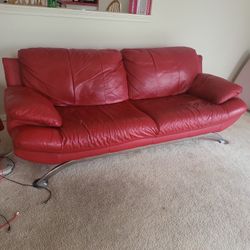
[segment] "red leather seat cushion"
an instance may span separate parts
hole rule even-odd
[[[132,105],[129,101],[120,103],[107,105],[82,107],[58,107],[58,110],[62,117],[63,121],[63,126],[59,128],[25,127],[20,127],[13,131],[12,137],[14,138],[14,146],[24,150],[48,152],[58,152],[63,153],[76,152],[101,148],[117,145],[131,141],[144,138],[151,137],[157,134],[158,130],[156,125],[152,119]]]
[[[142,49],[124,49],[122,52],[127,73],[129,89],[129,97],[132,99],[141,99],[152,98],[175,95],[186,92],[188,90],[197,74],[201,72],[201,59],[193,49],[184,47],[174,47],[170,48]]]
[[[246,105],[239,99],[235,98],[221,105],[217,105],[210,103],[206,101],[190,95],[183,94],[176,96],[152,99],[142,100],[137,100],[133,102],[136,107],[144,112],[154,119],[157,124],[160,131],[158,135],[165,135],[182,133],[186,131],[194,131],[199,129],[208,127],[216,125],[231,119],[244,113],[246,109]]]
[[[128,92],[126,75],[122,61],[122,57],[120,52],[116,50],[88,50],[64,49],[34,48],[32,49],[24,49],[19,51],[19,59],[23,84],[36,90],[51,98],[54,104],[63,106],[66,105],[97,105],[115,103],[128,100]]]

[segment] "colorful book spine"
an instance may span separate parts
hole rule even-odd
[[[150,15],[151,13],[152,0],[130,0],[129,7],[129,13],[133,14]]]
[[[146,15],[151,15],[152,1],[153,0],[148,0],[147,3]]]

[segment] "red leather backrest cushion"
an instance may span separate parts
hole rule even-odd
[[[113,103],[120,102],[128,99],[128,89],[126,75],[122,59],[122,56],[120,52],[116,50],[78,50],[74,49],[70,51],[71,65],[74,84],[75,94],[75,99],[77,104],[86,105],[108,104]]]
[[[69,58],[69,54],[68,50],[64,49],[56,49],[34,48],[29,49],[23,49],[19,51],[18,55],[20,64],[22,80],[24,85],[32,88],[38,91],[51,98],[54,103],[60,105],[74,104],[74,92],[72,76]]]
[[[119,102],[128,99],[128,94],[126,76],[122,62],[122,58],[120,52],[115,50],[79,50],[35,48],[31,49],[19,50],[19,57],[22,79],[24,85],[37,90],[50,97],[54,104],[59,105],[95,105]]]
[[[132,99],[140,99],[151,98],[175,95],[186,92],[189,88],[196,75],[201,72],[201,59],[193,49],[184,47],[171,47],[167,48],[143,49],[124,49],[122,52],[128,80],[129,90],[129,97]]]

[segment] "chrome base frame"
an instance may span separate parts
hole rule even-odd
[[[72,163],[77,161],[69,161],[67,162],[66,162],[59,164],[55,166],[49,171],[40,178],[36,180],[33,182],[33,186],[38,188],[42,187],[46,187],[48,186],[48,182],[49,178],[50,178],[56,174],[60,171],[67,167],[69,165],[74,164]]]
[[[0,175],[5,176],[6,176],[12,173],[14,169],[15,165],[14,161],[8,157],[14,153],[12,152],[10,152],[4,155],[0,155]]]
[[[214,133],[212,134],[208,134],[200,136],[198,137],[201,139],[209,140],[217,142],[221,144],[229,144],[229,141],[225,139],[218,133]]]
[[[59,164],[55,166],[49,171],[40,178],[35,180],[33,183],[33,186],[37,188],[44,188],[48,187],[48,181],[51,177],[55,175],[62,170],[76,162],[78,162],[83,161],[81,160],[72,160],[74,161],[69,161]],[[221,144],[229,144],[229,141],[228,141],[222,137],[219,133],[215,133],[211,134],[208,134],[195,137],[192,138],[195,138],[207,140],[215,141]],[[104,157],[104,155],[100,155],[100,156],[84,158],[83,160],[86,160],[100,158],[100,157]],[[181,139],[179,140],[175,140],[174,142],[182,141],[188,139]],[[122,152],[126,152],[134,150],[136,149],[134,149],[130,150],[125,150]],[[150,146],[143,146],[145,147],[140,147],[139,149],[145,148]],[[172,141],[168,142],[167,143],[173,143],[173,141]],[[167,142],[163,143],[166,144],[166,143]],[[158,145],[160,144],[155,144]],[[113,154],[115,153],[110,153]],[[105,154],[108,155],[110,154]]]

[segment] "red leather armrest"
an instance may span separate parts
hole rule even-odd
[[[188,91],[189,95],[190,94],[206,100],[215,104],[219,104],[223,103],[232,98],[238,96],[241,92],[242,91],[242,87],[236,84],[230,82],[222,78],[207,74],[198,74],[193,83],[191,87]]]
[[[5,91],[5,108],[8,119],[13,120],[20,121],[24,124],[28,124],[44,126],[56,127],[60,127],[62,124],[62,120],[60,115],[50,100],[44,96],[30,88],[24,87],[8,87]]]

